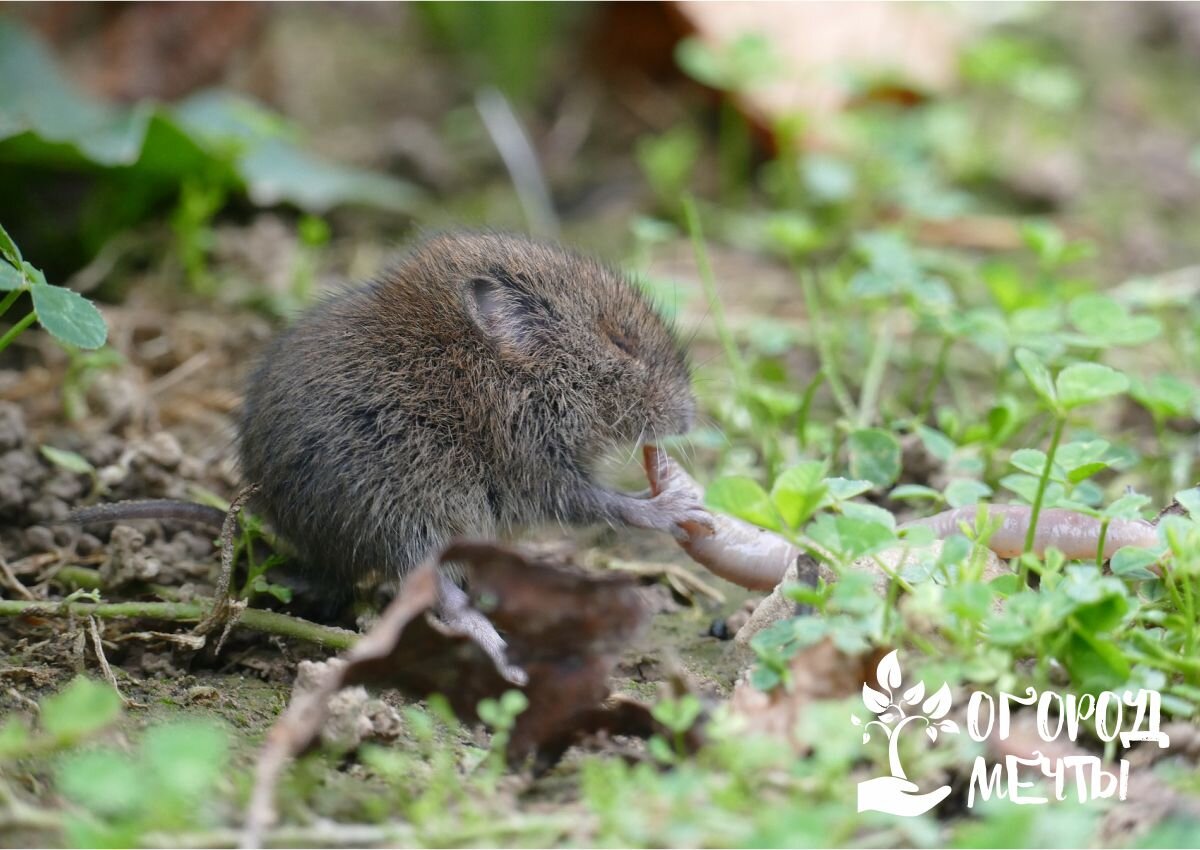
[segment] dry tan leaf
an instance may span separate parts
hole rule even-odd
[[[906,85],[917,91],[940,91],[949,87],[956,78],[958,48],[964,28],[960,20],[944,9],[913,4],[878,2],[835,3],[831,2],[785,3],[728,2],[670,4],[704,42],[720,49],[747,34],[762,35],[787,67],[784,74],[738,96],[738,106],[758,125],[770,129],[780,117],[799,112],[818,118],[844,109],[856,94],[849,71],[876,71],[896,81],[896,94]]]
[[[445,549],[439,562],[466,567],[471,604],[486,615],[507,640],[506,660],[528,674],[523,688],[529,707],[518,717],[509,741],[508,758],[515,763],[533,755],[536,768],[552,765],[571,744],[596,732],[647,735],[659,730],[646,706],[631,700],[609,700],[609,678],[622,650],[643,627],[648,616],[633,576],[618,574],[594,575],[534,561],[514,549],[483,542],[459,542]],[[480,700],[497,697],[513,688],[489,654],[469,636],[455,633],[427,615],[437,603],[438,564],[429,563],[410,574],[376,625],[313,685],[297,694],[270,732],[259,757],[243,843],[253,846],[274,819],[274,787],[287,761],[313,745],[329,715],[331,699],[344,687],[364,684],[397,688],[416,697],[442,693],[460,718],[474,722]]]

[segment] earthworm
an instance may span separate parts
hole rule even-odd
[[[688,537],[679,544],[692,558],[718,576],[752,590],[772,589],[802,551],[780,536],[730,516],[714,513],[712,530],[694,522],[679,524]],[[1053,508],[1040,511],[1032,551],[1041,556],[1051,546],[1062,551],[1068,559],[1094,559],[1098,549],[1102,522],[1097,518],[1067,510]],[[1020,505],[988,505],[988,518],[1000,518],[1003,522],[986,545],[1002,559],[1021,555],[1030,520],[1031,507]],[[704,491],[674,460],[651,444],[644,447],[644,465],[653,496],[672,488],[682,489],[699,501]],[[1157,541],[1156,525],[1142,520],[1112,519],[1105,534],[1103,555],[1107,559],[1124,546],[1156,547]],[[950,510],[900,525],[901,529],[925,526],[943,540],[959,532],[961,523],[974,527],[977,505]]]
[[[1040,511],[1031,551],[1040,556],[1051,547],[1059,549],[1069,559],[1093,559],[1097,554],[1103,521],[1095,517],[1060,508],[1049,508]],[[987,546],[1001,558],[1010,558],[1022,555],[1030,521],[1031,507],[1022,505],[988,505],[986,509],[990,520],[1000,519],[1003,523],[987,542]],[[1110,558],[1119,549],[1126,546],[1153,548],[1158,544],[1156,526],[1143,520],[1111,519],[1105,533],[1103,558]],[[959,532],[961,523],[974,528],[977,506],[969,506],[950,510],[903,524],[901,529],[923,526],[931,529],[936,536],[943,539]]]

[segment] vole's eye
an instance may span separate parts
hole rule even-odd
[[[609,332],[608,337],[615,347],[625,354],[632,357],[636,356],[633,344],[629,338],[618,332]]]

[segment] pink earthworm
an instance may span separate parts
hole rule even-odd
[[[1051,508],[1040,510],[1032,547],[1034,553],[1041,556],[1051,547],[1059,549],[1069,559],[1094,559],[1098,551],[1103,523],[1098,518],[1066,509]],[[1030,521],[1031,507],[1023,505],[987,505],[986,509],[990,520],[1001,519],[1001,524],[987,541],[987,546],[1001,558],[1010,558],[1022,555]],[[1157,545],[1157,532],[1155,524],[1142,520],[1112,519],[1104,535],[1103,558],[1110,558],[1119,549],[1126,546],[1153,548]],[[978,506],[966,506],[902,524],[901,529],[923,526],[932,530],[936,537],[944,539],[960,531],[962,526],[974,528]]]
[[[680,523],[686,538],[679,541],[682,548],[696,561],[720,577],[752,590],[772,590],[802,551],[781,536],[733,517],[713,512],[711,530],[698,523]],[[1051,508],[1040,511],[1032,550],[1040,556],[1051,547],[1061,550],[1068,559],[1094,559],[1099,546],[1102,520],[1068,510]],[[1001,558],[1009,558],[1022,554],[1032,509],[1022,505],[987,505],[988,517],[1002,522],[986,545]],[[704,490],[669,456],[652,445],[644,446],[644,465],[654,497],[669,489],[680,489],[700,502]],[[1105,533],[1103,556],[1107,558],[1124,546],[1156,547],[1158,541],[1155,525],[1145,520],[1111,519]],[[962,525],[973,528],[978,507],[969,505],[903,524],[901,529],[925,526],[941,540],[960,532]]]

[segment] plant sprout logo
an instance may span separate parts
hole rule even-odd
[[[1161,693],[1152,689],[1077,695],[1026,687],[1024,694],[972,692],[966,704],[964,734],[976,743],[1010,740],[1012,714],[1019,710],[1033,725],[1037,739],[1049,747],[1007,752],[1001,761],[989,762],[984,754],[975,757],[966,786],[966,806],[972,808],[977,797],[985,801],[994,795],[1016,804],[1041,804],[1073,798],[1082,803],[1097,799],[1126,799],[1131,761],[1122,755],[1135,743],[1143,742],[1167,749],[1171,739],[1161,728]],[[899,756],[900,733],[910,725],[920,724],[931,742],[937,742],[939,732],[959,734],[958,724],[947,718],[952,702],[949,686],[945,683],[927,699],[923,682],[904,688],[896,650],[882,658],[876,670],[881,692],[863,684],[863,701],[876,718],[864,723],[852,715],[852,724],[863,727],[863,744],[870,742],[872,727],[878,727],[888,741],[890,775],[858,783],[858,812],[874,811],[901,816],[916,816],[928,812],[952,792],[948,784],[925,793],[906,775]],[[1122,754],[1111,762],[1074,746],[1081,733]]]
[[[878,691],[863,683],[863,702],[876,717],[864,725],[859,717],[851,715],[853,725],[863,726],[863,744],[871,740],[871,728],[877,726],[888,741],[890,775],[858,783],[858,811],[876,811],[899,816],[916,816],[929,811],[951,793],[951,787],[947,784],[925,794],[908,778],[900,761],[899,744],[901,731],[912,724],[921,724],[931,742],[937,741],[939,731],[957,734],[959,730],[955,722],[945,718],[951,707],[950,689],[946,683],[926,699],[924,682],[919,682],[902,692],[902,676],[896,649],[879,661],[876,679],[884,690]]]

